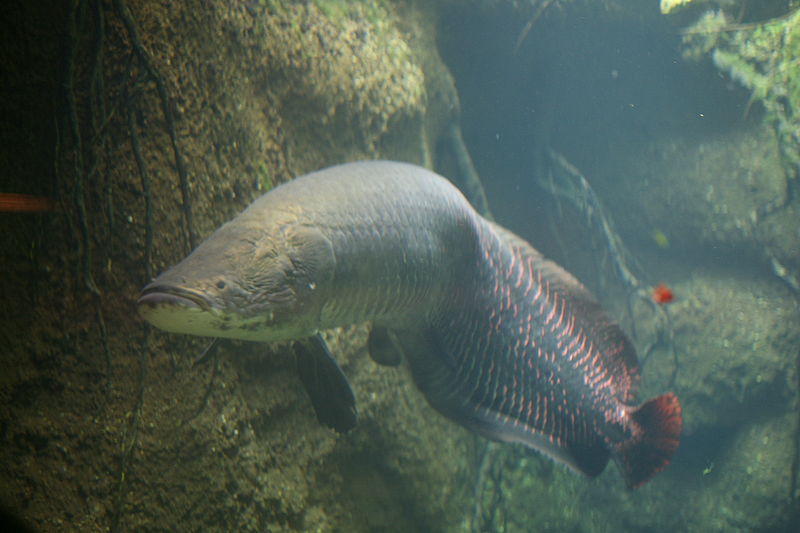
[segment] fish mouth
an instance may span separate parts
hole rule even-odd
[[[167,285],[150,285],[142,291],[137,302],[137,306],[141,307],[152,307],[175,306],[206,311],[211,311],[212,305],[208,298],[200,292],[185,288]]]

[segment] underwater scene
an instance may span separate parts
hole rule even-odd
[[[41,532],[214,531],[393,533],[642,532],[795,532],[800,525],[800,0],[84,0],[37,2],[11,0],[0,15],[0,266],[0,530]]]

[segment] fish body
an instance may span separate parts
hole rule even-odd
[[[669,392],[637,407],[634,403],[639,376],[636,354],[629,340],[576,278],[545,258],[523,239],[481,217],[446,179],[415,165],[389,162],[361,162],[336,166],[303,176],[272,190],[215,233],[193,253],[144,288],[137,304],[141,315],[156,326],[172,332],[263,341],[294,340],[313,336],[324,329],[370,320],[374,323],[369,345],[375,359],[389,362],[393,350],[408,360],[416,383],[436,410],[488,438],[532,446],[588,476],[598,475],[611,457],[617,462],[629,487],[640,486],[667,465],[679,442],[682,416],[677,398]]]

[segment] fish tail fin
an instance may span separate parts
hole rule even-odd
[[[621,469],[628,488],[638,488],[667,466],[679,445],[682,428],[682,416],[681,407],[676,394],[667,393],[648,401],[631,412],[630,416],[637,426],[632,437],[621,443],[616,449],[615,457]]]

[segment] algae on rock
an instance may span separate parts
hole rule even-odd
[[[752,99],[762,104],[766,112],[766,119],[773,123],[780,138],[784,154],[790,164],[800,166],[800,149],[797,144],[800,139],[800,66],[796,60],[800,55],[800,8],[787,17],[773,22],[758,24],[751,28],[725,33],[713,52],[713,59],[718,68],[729,73],[734,79],[752,91]]]
[[[49,10],[22,1],[6,8],[20,13],[24,31],[3,18],[3,34],[26,40],[37,57],[60,57],[61,62],[23,62],[9,46],[0,52],[10,72],[32,72],[44,82],[23,94],[19,84],[3,84],[0,91],[18,110],[14,136],[27,138],[23,124],[46,125],[37,157],[50,162],[39,175],[22,173],[15,186],[59,170],[48,190],[60,208],[16,235],[4,235],[4,264],[10,265],[0,284],[4,299],[2,334],[7,350],[0,385],[2,429],[0,501],[39,529],[122,530],[315,531],[365,530],[403,514],[417,528],[440,531],[457,530],[468,489],[452,481],[469,472],[471,437],[438,417],[434,423],[418,424],[421,409],[430,409],[402,370],[377,368],[365,355],[363,334],[337,333],[332,338],[343,366],[355,385],[362,427],[342,438],[317,423],[295,374],[293,357],[287,347],[230,342],[220,344],[214,361],[194,369],[190,360],[205,348],[204,341],[151,331],[136,317],[134,301],[148,277],[181,259],[192,246],[268,188],[308,171],[348,160],[387,158],[430,164],[439,135],[458,109],[453,82],[435,49],[431,8],[424,2],[181,2],[80,0],[69,10]],[[75,102],[74,113],[52,132],[53,117],[40,114],[51,107],[53,93]],[[376,500],[370,520],[353,520],[360,502],[347,500],[390,488],[393,497]],[[9,143],[0,148],[5,168],[29,166],[35,158]],[[64,50],[59,29],[65,19],[77,32]],[[59,65],[73,76],[69,85],[52,78]],[[81,275],[85,265],[98,290],[87,291]],[[27,302],[35,293],[38,304],[8,307],[7,302]],[[28,236],[37,234],[39,245],[32,246]]]
[[[766,113],[765,119],[774,126],[779,136],[781,147],[789,165],[800,165],[800,149],[797,144],[800,137],[800,65],[796,62],[800,54],[800,6],[785,15],[761,22],[741,24],[735,22],[721,10],[707,12],[691,27],[686,30],[685,43],[686,53],[695,58],[710,52],[715,65],[737,82],[751,91],[751,104],[756,101],[763,106]]]

